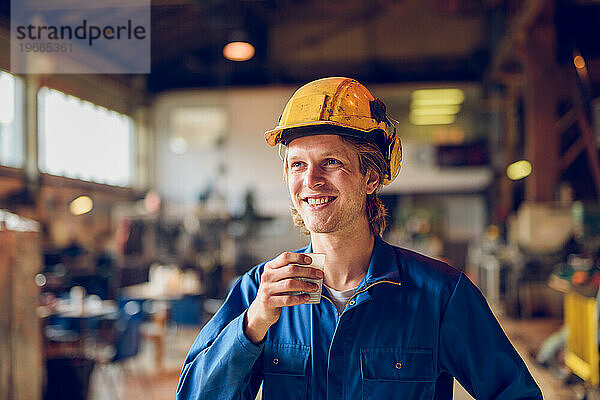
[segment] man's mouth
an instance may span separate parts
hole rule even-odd
[[[321,205],[326,204],[336,199],[336,197],[332,196],[319,196],[317,197],[307,197],[303,199],[306,202],[311,206],[317,206]]]

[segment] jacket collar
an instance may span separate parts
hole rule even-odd
[[[385,242],[380,237],[376,236],[374,243],[374,246],[367,272],[365,276],[359,285],[359,288],[361,288],[382,280],[396,283],[400,283],[400,278],[398,262],[395,252],[392,246]],[[310,244],[300,252],[307,253],[312,253],[312,243],[308,243]]]
[[[366,285],[369,285],[377,281],[383,280],[400,283],[400,278],[398,262],[395,252],[392,246],[385,242],[380,237],[376,237],[373,251],[366,276],[364,280]]]

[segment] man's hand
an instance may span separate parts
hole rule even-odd
[[[257,296],[248,309],[244,326],[244,333],[253,343],[257,344],[263,340],[269,328],[278,321],[281,314],[281,308],[306,303],[310,298],[309,294],[297,295],[292,295],[288,293],[302,291],[307,292],[314,292],[318,291],[318,285],[310,282],[301,281],[294,278],[306,278],[319,279],[323,278],[323,272],[314,268],[297,266],[292,264],[301,264],[306,265],[312,262],[310,257],[301,253],[285,252],[265,264]]]

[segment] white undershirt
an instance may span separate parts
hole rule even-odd
[[[336,307],[339,313],[341,313],[350,299],[354,294],[357,288],[353,288],[343,291],[338,291],[327,286],[326,287],[331,295],[332,299],[331,299]]]

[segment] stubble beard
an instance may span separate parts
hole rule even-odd
[[[315,215],[316,213],[310,211],[306,211],[301,207],[295,206],[304,223],[305,228],[312,233],[333,233],[347,229],[355,224],[359,218],[366,216],[366,192],[359,201],[354,201],[342,209],[333,210],[334,212],[327,215]],[[310,213],[313,215],[304,215]]]

